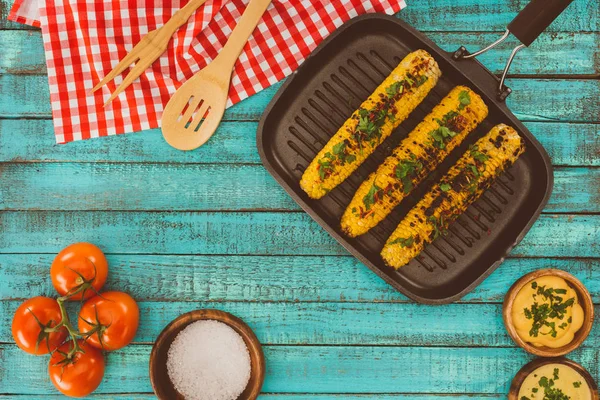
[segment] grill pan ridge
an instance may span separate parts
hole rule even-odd
[[[499,79],[475,59],[457,61],[419,32],[398,18],[377,14],[366,14],[347,22],[322,43],[281,87],[265,111],[258,127],[257,144],[261,160],[268,171],[301,207],[351,253],[392,286],[413,300],[428,304],[441,304],[456,301],[470,291],[495,270],[530,229],[549,199],[553,184],[553,175],[549,157],[541,145],[496,95]],[[368,233],[353,239],[343,234],[340,228],[340,218],[359,185],[375,170],[400,142],[455,85],[467,85],[481,95],[489,109],[489,115],[461,145],[383,221]],[[385,78],[404,56],[417,49],[427,50],[438,62],[443,74],[437,85],[417,108],[348,179],[320,200],[312,200],[300,188],[299,181],[306,167],[344,122]],[[515,128],[526,142],[526,151],[512,167],[498,178],[493,187],[489,190],[450,226],[448,235],[436,239],[415,259],[397,271],[385,265],[379,253],[387,239],[400,221],[436,181],[453,165],[469,146],[499,123],[505,123]]]

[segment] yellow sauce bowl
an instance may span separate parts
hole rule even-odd
[[[590,388],[591,400],[599,400],[598,388],[596,383],[589,372],[581,365],[573,361],[563,357],[555,357],[553,358],[538,358],[530,362],[521,368],[515,376],[512,381],[507,398],[509,400],[520,400],[518,395],[522,385],[526,378],[534,371],[540,367],[549,364],[561,364],[570,367],[583,377]]]
[[[514,342],[520,347],[532,354],[543,357],[558,357],[569,353],[579,347],[588,336],[592,328],[594,317],[594,306],[589,292],[585,286],[576,278],[572,275],[564,271],[556,269],[541,269],[530,273],[517,280],[509,290],[505,298],[503,305],[503,319],[506,330]],[[578,330],[571,342],[561,347],[553,348],[544,346],[538,347],[522,339],[518,334],[512,320],[512,312],[515,299],[520,290],[531,282],[543,276],[555,276],[564,279],[576,293],[584,312],[584,319],[582,327]]]

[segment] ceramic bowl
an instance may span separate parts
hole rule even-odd
[[[508,400],[520,400],[518,396],[521,386],[528,375],[536,369],[544,365],[551,364],[562,364],[571,367],[583,376],[591,390],[591,400],[599,400],[598,393],[598,388],[596,383],[588,371],[579,364],[563,357],[557,357],[555,358],[538,358],[525,365],[515,376],[509,389]]]
[[[260,343],[251,329],[240,319],[226,312],[210,309],[203,309],[194,311],[181,315],[164,328],[158,337],[153,347],[150,357],[150,378],[153,389],[158,398],[162,400],[183,400],[182,395],[176,391],[168,376],[167,363],[168,351],[177,334],[190,324],[200,320],[215,320],[227,324],[237,332],[243,339],[249,351],[251,362],[251,375],[247,386],[243,393],[239,396],[237,400],[254,400],[260,394],[265,374],[265,364],[264,357]]]
[[[564,271],[555,269],[541,269],[530,273],[524,276],[515,282],[506,295],[503,306],[503,316],[504,324],[508,333],[515,343],[529,353],[543,357],[556,357],[564,355],[574,350],[580,346],[590,333],[593,324],[594,316],[594,306],[589,292],[585,286],[576,278],[572,275]],[[563,347],[555,348],[545,347],[547,346],[537,347],[527,342],[520,338],[512,322],[512,311],[515,298],[521,289],[532,281],[543,276],[557,276],[564,279],[577,293],[579,301],[584,311],[584,322],[582,327],[575,335],[573,341]]]

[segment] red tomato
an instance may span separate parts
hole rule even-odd
[[[136,333],[139,323],[139,309],[134,299],[126,293],[113,291],[114,292],[106,292],[92,298],[84,303],[80,311],[78,321],[79,330],[84,337],[89,333],[88,343],[97,348],[111,351],[119,349],[129,344],[133,339]]]
[[[86,344],[83,340],[79,340],[77,344],[86,352],[82,353],[76,353],[70,361],[65,360],[65,356],[59,352],[68,353],[71,349],[74,343],[68,342],[61,346],[59,350],[52,355],[48,366],[48,372],[51,380],[55,387],[62,393],[71,397],[83,397],[92,393],[100,384],[103,378],[105,369],[105,360],[100,350]]]
[[[47,328],[51,328],[57,325],[62,321],[62,317],[58,303],[54,299],[46,297],[35,297],[26,301],[18,307],[13,318],[12,325],[12,334],[15,341],[19,348],[30,354],[38,355],[47,354],[57,348],[64,340],[67,334],[66,330],[63,327],[56,332],[49,333],[38,342],[42,329],[42,325]]]
[[[87,283],[93,287],[82,291],[70,297],[70,300],[76,300],[87,299],[95,295],[102,287],[106,281],[108,273],[108,266],[106,258],[102,251],[95,245],[88,243],[77,243],[69,246],[64,249],[57,255],[52,264],[50,272],[53,285],[57,292],[62,296],[75,292]]]

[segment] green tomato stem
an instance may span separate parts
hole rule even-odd
[[[69,299],[78,294],[85,291],[91,287],[91,283],[87,282],[78,287],[75,291],[64,296],[57,298],[56,301],[59,307],[61,315],[61,322],[51,328],[46,328],[46,332],[50,333],[58,331],[62,328],[66,329],[70,337],[69,341],[73,342],[73,347],[67,354],[66,359],[72,359],[76,353],[83,353],[84,351],[80,346],[78,342],[83,336],[80,332],[73,327],[66,309],[65,304]]]

